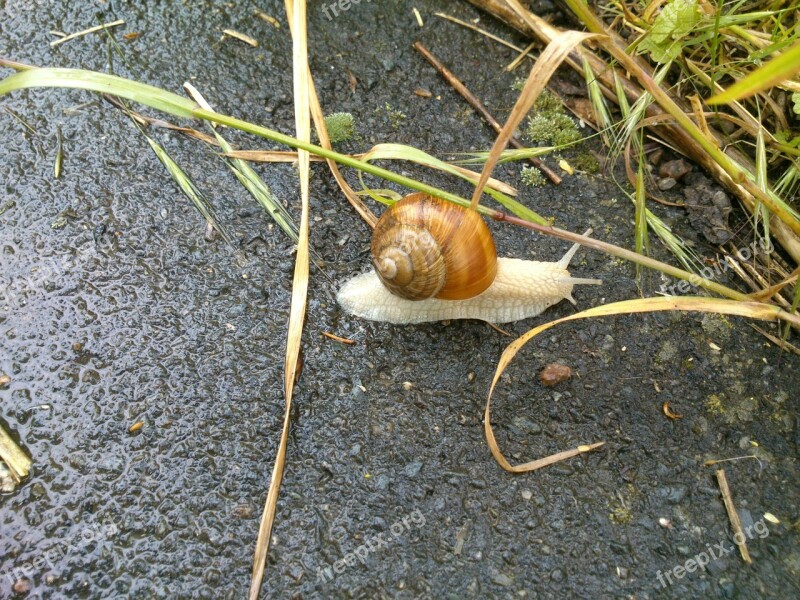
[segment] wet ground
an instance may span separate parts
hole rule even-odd
[[[320,165],[312,178],[312,243],[330,280],[313,270],[304,345],[305,365],[297,389],[286,468],[263,597],[412,598],[797,597],[800,577],[798,456],[798,359],[769,344],[743,320],[693,315],[638,316],[579,322],[548,331],[519,355],[497,393],[493,421],[500,446],[517,463],[602,438],[603,449],[532,474],[512,476],[497,467],[484,442],[482,415],[488,384],[507,338],[478,321],[399,327],[359,321],[340,312],[333,297],[340,282],[366,267],[369,234]],[[0,497],[0,598],[24,597],[241,598],[248,586],[255,539],[278,441],[283,409],[281,378],[293,263],[292,246],[206,146],[162,131],[151,132],[209,196],[246,253],[244,266],[221,241],[205,242],[202,219],[183,197],[142,138],[121,113],[87,93],[35,90],[0,99],[36,131],[32,133],[6,111],[0,112],[0,255],[0,371],[12,379],[0,392],[2,421],[35,460],[33,474],[17,492]],[[103,36],[94,35],[51,48],[49,30],[76,31],[101,22],[126,19],[116,33],[127,62],[113,58],[114,71],[175,91],[189,79],[218,110],[292,132],[291,45],[280,3],[41,2],[0,1],[0,50],[8,57],[36,64],[106,70],[109,56]],[[465,3],[441,0],[418,6],[426,25],[420,29],[412,14],[413,2],[357,2],[334,18],[323,2],[309,7],[310,59],[325,110],[353,112],[360,138],[342,147],[353,152],[387,140],[408,143],[442,156],[491,146],[492,133],[410,47],[419,38],[503,119],[514,101],[513,76],[502,71],[514,52],[433,16],[436,9],[472,20],[481,15]],[[632,246],[633,207],[612,183],[600,177],[576,173],[558,187],[524,188],[520,199],[574,232],[592,226],[599,238]],[[576,291],[579,308],[638,296],[633,266],[597,253],[580,251],[572,272],[605,280],[605,285]],[[753,564],[746,566],[735,551],[709,458],[756,456],[723,464],[748,531]],[[555,261],[567,247],[515,229],[494,227],[501,254]],[[299,215],[296,174],[289,166],[258,167],[278,195]],[[555,388],[542,388],[535,374],[553,360],[570,365],[577,376]],[[576,309],[564,302],[536,319],[507,326],[514,335]],[[683,211],[654,207],[684,238],[697,239]],[[468,187],[405,166],[407,173],[468,195]],[[226,27],[257,37],[259,48],[219,38]],[[64,136],[64,174],[53,179],[58,127]],[[242,147],[271,147],[231,131],[228,138]],[[257,7],[280,19],[280,30],[252,16]],[[499,168],[499,176],[518,185],[519,166]],[[348,347],[322,337],[325,330],[358,341]],[[482,26],[514,40],[503,26],[483,16]],[[665,401],[684,418],[670,421],[661,411]],[[698,239],[697,250],[712,258],[716,250]],[[654,292],[663,282],[653,275],[645,291]],[[413,94],[418,86],[434,93],[429,100]],[[711,563],[698,571],[689,560]],[[654,241],[654,255],[669,258]],[[348,70],[358,82],[351,92]]]

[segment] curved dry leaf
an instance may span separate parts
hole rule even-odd
[[[493,456],[503,469],[516,473],[532,471],[572,456],[595,449],[605,442],[600,442],[583,446],[545,458],[518,465],[511,465],[499,449],[491,425],[491,398],[502,374],[519,351],[532,339],[540,333],[564,322],[597,317],[652,312],[674,311],[679,310],[683,311],[713,313],[747,317],[762,320],[781,320],[800,324],[800,316],[789,313],[775,306],[760,303],[699,297],[658,297],[623,301],[596,307],[540,325],[530,330],[514,341],[505,349],[498,363],[488,394],[484,416],[484,427],[486,439]]]
[[[662,405],[662,411],[664,415],[673,420],[677,419],[681,419],[684,417],[680,414],[676,413],[671,410],[670,403],[669,401],[665,401]]]

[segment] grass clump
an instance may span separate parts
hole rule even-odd
[[[354,119],[352,113],[342,112],[337,112],[329,115],[324,118],[325,123],[331,143],[343,142],[352,138],[355,132]]]

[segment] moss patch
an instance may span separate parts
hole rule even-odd
[[[339,112],[328,115],[324,119],[331,143],[343,142],[353,137],[355,131],[353,114],[344,112]]]
[[[544,185],[546,181],[543,175],[537,168],[529,166],[523,166],[519,176],[523,184],[532,187],[536,187]]]
[[[559,146],[571,144],[581,139],[581,135],[574,120],[564,112],[564,108],[560,100],[556,95],[544,90],[537,100],[533,113],[529,118],[525,131],[526,137],[533,142]]]

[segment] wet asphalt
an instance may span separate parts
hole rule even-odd
[[[515,464],[591,441],[606,440],[604,448],[531,474],[511,475],[497,466],[484,441],[482,418],[489,381],[508,338],[482,323],[469,321],[401,327],[360,321],[337,308],[334,290],[368,265],[369,230],[347,205],[328,172],[318,164],[311,180],[311,242],[324,267],[312,270],[302,372],[297,388],[287,460],[262,598],[580,598],[627,597],[793,598],[800,593],[798,530],[798,359],[768,343],[742,319],[686,314],[643,315],[577,322],[550,330],[528,345],[504,376],[494,399],[493,423],[500,446]],[[242,598],[249,584],[253,548],[278,442],[283,412],[282,371],[294,255],[292,244],[244,191],[208,146],[157,128],[149,131],[205,192],[236,239],[244,261],[219,239],[208,242],[201,219],[124,115],[88,92],[32,90],[3,97],[0,110],[0,372],[12,378],[0,391],[0,422],[35,460],[32,476],[13,493],[0,496],[0,598]],[[192,82],[219,111],[292,132],[291,44],[281,2],[40,2],[0,1],[0,55],[31,64],[108,70],[178,92],[184,80]],[[434,16],[435,11],[451,13],[522,45],[526,42],[463,2],[441,0],[417,4],[425,25],[419,28],[408,1],[357,2],[335,17],[326,1],[309,5],[310,62],[326,112],[351,111],[359,135],[339,148],[355,152],[385,141],[408,143],[442,157],[490,147],[493,134],[410,46],[421,39],[502,119],[514,103],[513,75],[502,71],[514,52]],[[574,232],[592,226],[598,238],[632,247],[633,207],[609,177],[577,173],[557,187],[525,188],[514,165],[500,167],[496,175],[521,188],[520,200]],[[577,290],[578,309],[639,296],[633,265],[583,249],[572,264],[576,275],[603,278],[605,285]],[[567,245],[512,228],[492,225],[501,255],[557,261]],[[749,539],[752,566],[738,558],[709,459],[744,457],[723,464]],[[255,167],[299,220],[298,178],[290,165]],[[51,49],[51,30],[70,32],[122,18],[127,23],[114,31],[124,62],[97,33]],[[716,256],[678,209],[653,208],[706,257]],[[551,361],[571,366],[573,378],[553,388],[542,387],[536,374]],[[563,302],[539,317],[505,327],[514,335],[577,309]],[[468,196],[468,186],[408,165],[393,167]],[[272,143],[227,131],[228,141],[242,148],[276,148]],[[225,27],[256,37],[259,48],[220,38]],[[53,178],[58,131],[63,135],[63,174]],[[651,295],[666,281],[653,274],[640,289]],[[280,29],[253,16],[256,8],[279,19]],[[323,331],[356,340],[352,346],[332,342]],[[684,418],[671,420],[661,412],[664,401]],[[565,155],[603,149],[590,143]],[[653,255],[670,259],[654,240]]]

